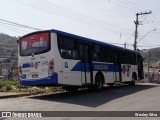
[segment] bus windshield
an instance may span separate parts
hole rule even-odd
[[[34,54],[41,54],[49,51],[50,47],[49,44],[50,40],[49,42],[50,39],[49,38],[49,33],[47,32],[43,33],[39,33],[30,35],[20,38],[20,55],[23,56],[28,56]]]

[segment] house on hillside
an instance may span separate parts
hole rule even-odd
[[[2,67],[2,76],[6,77],[4,78],[9,78],[11,74],[11,64],[3,64]]]
[[[2,74],[5,78],[9,78],[9,77],[11,73],[11,69],[9,68],[3,68],[2,70]]]

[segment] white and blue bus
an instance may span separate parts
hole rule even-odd
[[[28,34],[24,36],[19,39],[19,77],[21,85],[34,86],[52,86],[61,85],[65,89],[69,91],[76,90],[80,87],[86,86],[100,90],[102,89],[104,84],[108,84],[109,86],[113,86],[115,82],[126,83],[130,85],[134,85],[136,80],[143,78],[143,59],[139,52],[134,51],[109,44],[94,40],[82,37],[68,33],[56,30],[49,30],[47,31],[41,31]]]

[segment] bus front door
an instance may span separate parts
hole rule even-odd
[[[84,44],[80,44],[79,48],[81,60],[81,76],[82,84],[88,84],[92,83],[91,76],[92,76],[91,73],[91,58],[89,52],[90,54],[90,49],[89,45]]]

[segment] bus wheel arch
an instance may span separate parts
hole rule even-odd
[[[128,82],[130,83],[128,84],[132,86],[135,85],[135,80],[137,80],[137,76],[136,72],[133,72],[132,75],[132,81]]]
[[[104,78],[104,76],[102,72],[98,72],[95,77],[95,83],[94,87],[95,85],[95,90],[99,91],[103,89],[103,84],[105,83]]]
[[[135,80],[137,80],[137,76],[136,72],[133,72],[132,75],[132,79],[134,76]]]

